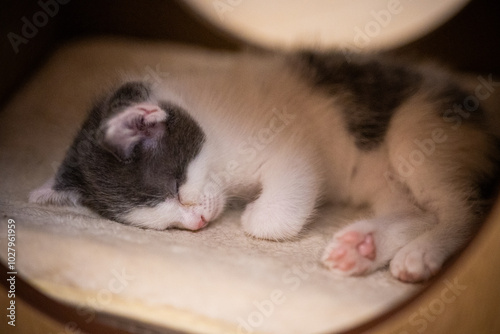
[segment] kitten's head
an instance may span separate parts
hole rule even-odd
[[[208,220],[214,218],[212,213],[204,211],[203,205],[181,205],[178,194],[179,187],[185,183],[188,165],[199,154],[205,139],[203,131],[188,113],[178,106],[155,99],[149,86],[140,82],[130,82],[123,85],[107,97],[100,101],[91,111],[69,150],[54,179],[41,188],[31,193],[30,200],[34,202],[59,204],[82,203],[107,218],[135,225],[159,229],[170,227],[179,227],[195,230],[205,226]]]

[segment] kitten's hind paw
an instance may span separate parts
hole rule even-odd
[[[376,248],[374,238],[371,233],[364,233],[350,230],[344,233],[337,233],[331,242],[326,248],[322,260],[323,264],[330,269],[347,275],[360,275],[368,272],[373,266],[373,261],[376,256]]]
[[[402,281],[414,283],[427,280],[438,272],[442,265],[443,259],[438,251],[417,244],[416,242],[415,245],[411,244],[401,249],[392,260],[390,264],[390,268],[392,275]]]

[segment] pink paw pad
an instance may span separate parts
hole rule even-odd
[[[362,273],[368,269],[370,262],[374,260],[376,256],[376,249],[374,239],[372,233],[365,234],[355,231],[349,231],[338,237],[335,237],[332,245],[328,250],[324,257],[324,262],[326,266],[332,269],[337,269],[343,272],[349,272],[353,274],[358,274]]]

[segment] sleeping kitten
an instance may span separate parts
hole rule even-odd
[[[338,231],[326,248],[322,261],[330,269],[346,275],[363,275],[390,264],[391,273],[400,280],[414,282],[428,279],[440,269],[446,259],[465,245],[484,214],[489,196],[484,190],[495,181],[498,153],[496,139],[488,133],[483,112],[477,102],[445,73],[435,68],[413,67],[373,56],[353,56],[348,63],[342,55],[334,53],[321,54],[305,52],[297,55],[239,55],[227,60],[226,67],[213,75],[172,78],[153,90],[148,82],[127,82],[96,104],[73,143],[54,179],[30,195],[33,202],[59,204],[80,203],[93,209],[106,218],[141,227],[160,229],[173,227],[197,230],[219,217],[229,198],[246,196],[255,198],[245,208],[241,220],[245,233],[258,238],[280,240],[294,238],[311,219],[320,203],[329,202],[371,206],[373,214]]]

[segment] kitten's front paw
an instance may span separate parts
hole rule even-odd
[[[322,260],[324,265],[331,270],[347,275],[360,275],[371,271],[374,265],[374,260],[376,256],[376,250],[375,241],[372,233],[363,233],[355,230],[351,230],[344,233],[337,233],[330,244],[326,248]]]
[[[398,252],[390,263],[390,270],[393,276],[402,281],[409,282],[417,282],[426,280],[435,275],[441,267],[443,262],[442,256],[435,250],[419,245],[415,243],[411,243]]]
[[[258,200],[247,205],[241,219],[244,231],[250,235],[260,239],[277,240],[284,240],[293,238],[299,233],[304,223],[305,222],[300,222],[294,217],[288,217],[288,215],[280,214],[280,211]]]

